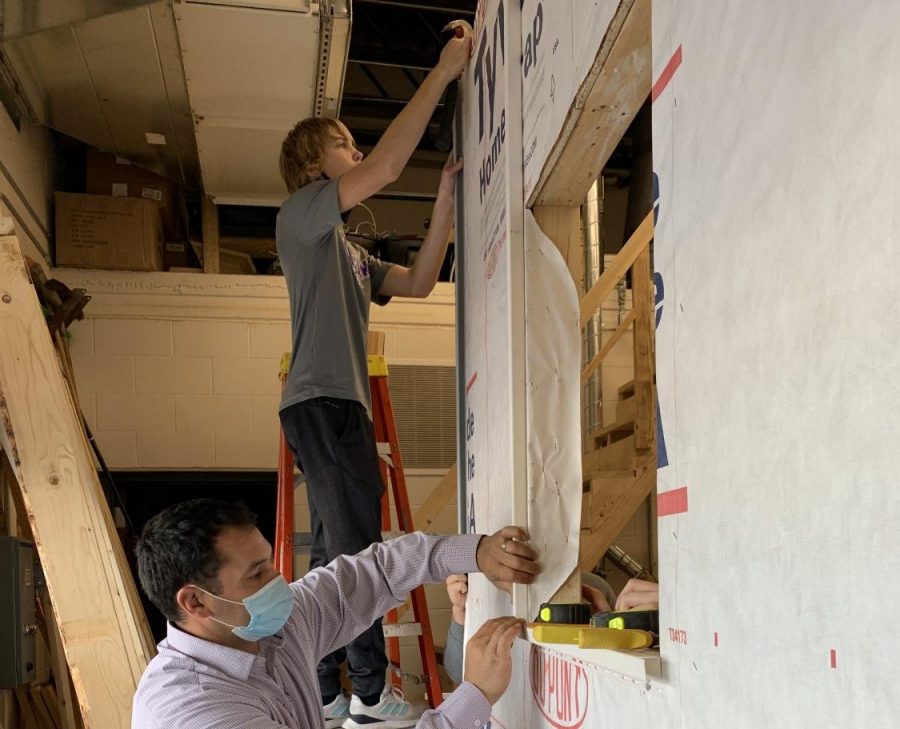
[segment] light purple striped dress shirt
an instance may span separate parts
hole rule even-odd
[[[442,582],[449,574],[477,572],[476,551],[480,535],[428,536],[418,532],[372,546],[357,556],[340,557],[327,566],[310,572],[292,585],[295,607],[282,632],[261,642],[258,656],[195,637],[169,623],[167,637],[159,645],[159,654],[152,659],[140,682],[133,704],[132,729],[325,729],[316,671],[319,659],[345,645],[387,611],[401,604],[410,590],[420,584]],[[478,688],[465,682],[435,710],[426,712],[416,726],[420,729],[481,729],[489,721],[491,705]]]

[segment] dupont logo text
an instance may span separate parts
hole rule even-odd
[[[534,699],[542,715],[555,729],[578,729],[583,725],[587,712],[589,697],[589,684],[587,674],[582,667],[557,656],[546,653],[536,646],[532,646],[530,656],[530,682]]]

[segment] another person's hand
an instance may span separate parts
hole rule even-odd
[[[618,596],[615,607],[616,611],[623,611],[637,609],[657,609],[659,605],[659,585],[653,582],[632,578],[626,585]]]
[[[477,548],[476,559],[479,570],[497,587],[509,591],[511,583],[531,584],[540,570],[539,565],[535,562],[536,552],[525,543],[529,538],[527,533],[518,527],[507,526],[492,535],[482,537]]]
[[[474,33],[471,26],[465,21],[454,21],[454,24],[463,29],[462,38],[456,35],[448,41],[441,53],[438,66],[446,72],[450,80],[455,80],[462,74],[471,53]]]
[[[463,574],[451,574],[446,581],[446,586],[451,603],[452,618],[455,623],[462,625],[465,619],[466,603],[468,587],[467,579],[467,575]]]
[[[609,612],[612,610],[606,597],[600,589],[586,584],[581,584],[581,591],[582,599],[588,603],[592,614],[597,613]]]
[[[511,675],[511,646],[524,627],[524,621],[510,617],[502,617],[489,620],[470,638],[466,646],[464,680],[474,684],[485,696],[492,705],[498,701],[508,687]]]

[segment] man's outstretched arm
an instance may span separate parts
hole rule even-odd
[[[443,581],[451,573],[482,572],[494,583],[531,583],[540,569],[535,560],[535,554],[525,542],[528,534],[515,527],[507,527],[493,535],[430,536],[417,532],[383,543],[374,544],[356,556],[340,556],[325,567],[313,570],[292,585],[297,606],[291,618],[307,623],[306,633],[314,637],[316,660],[348,643],[390,609],[403,603],[408,592],[419,585]]]

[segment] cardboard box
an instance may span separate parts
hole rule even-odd
[[[56,192],[55,196],[56,242],[56,266],[143,271],[162,271],[162,253],[159,220],[159,204],[152,200]]]
[[[248,254],[238,251],[221,248],[219,250],[219,271],[221,274],[242,275],[257,275],[258,273],[252,259]],[[202,267],[203,253],[203,242],[191,241],[191,245]]]
[[[153,172],[140,167],[121,157],[96,150],[88,150],[86,161],[86,172],[85,189],[88,194],[138,198],[153,200],[159,203],[163,234],[166,240],[179,241],[186,239],[186,207],[180,187],[175,183]]]
[[[181,241],[166,241],[163,245],[163,266],[166,271],[174,269],[191,269],[202,270],[201,265],[196,256],[189,242]]]

